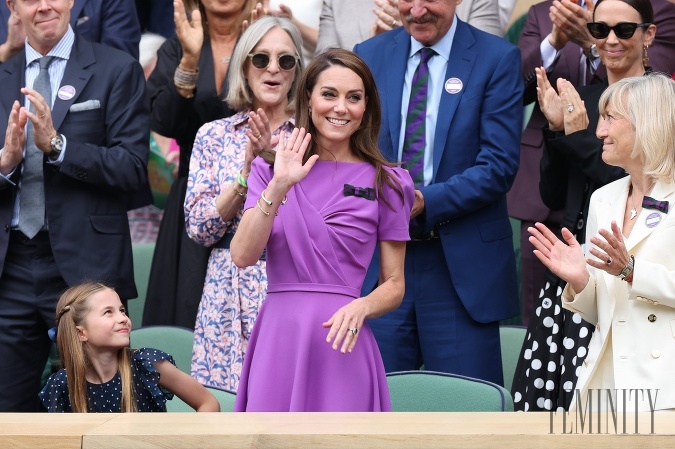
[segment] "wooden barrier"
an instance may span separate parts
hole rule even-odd
[[[636,434],[635,415],[626,415],[626,428],[623,427],[623,417],[619,415],[616,432],[612,420],[593,416],[590,423],[587,415],[582,429],[578,418],[568,414],[563,428],[563,416],[541,413],[175,413],[64,415],[34,414],[30,415],[0,414],[0,445],[3,449],[24,448],[138,449],[161,448],[338,448],[353,447],[361,449],[396,448],[525,448],[566,449],[587,447],[592,449],[648,446],[652,448],[672,448],[675,443],[675,413],[658,412],[653,416],[647,413],[639,415]],[[600,423],[601,433],[596,432]]]

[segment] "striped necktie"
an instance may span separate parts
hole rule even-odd
[[[406,120],[406,124],[402,154],[402,164],[409,172],[417,189],[424,185],[424,154],[425,148],[426,114],[429,72],[428,63],[430,59],[435,53],[433,49],[425,47],[420,50],[421,54],[420,62],[415,72],[412,80],[410,98]]]

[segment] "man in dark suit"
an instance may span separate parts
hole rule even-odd
[[[504,40],[479,30],[459,20],[454,13],[459,0],[400,0],[398,6],[404,27],[383,34],[356,46],[355,51],[365,59],[373,72],[381,95],[383,113],[379,144],[386,157],[407,167],[413,159],[404,155],[410,123],[408,102],[417,79],[414,74],[428,46],[434,51],[428,62],[429,80],[424,134],[423,179],[418,184],[411,222],[411,240],[406,249],[406,292],[400,309],[371,322],[387,371],[418,369],[423,362],[426,369],[456,373],[502,383],[499,331],[499,321],[517,314],[518,304],[512,233],[507,215],[505,194],[510,187],[518,167],[519,141],[522,124],[522,81],[520,77],[520,55],[517,48]],[[373,277],[365,279],[364,290],[373,289]]]
[[[86,279],[101,280],[112,285],[123,299],[137,297],[133,277],[131,243],[126,212],[130,197],[148,189],[147,170],[149,123],[149,106],[145,93],[144,75],[140,64],[124,52],[76,37],[69,23],[72,0],[29,1],[8,0],[12,14],[21,20],[27,35],[25,49],[0,67],[0,208],[0,411],[37,411],[40,379],[51,346],[46,330],[53,326],[56,301],[61,291]],[[29,196],[29,187],[43,193]],[[42,68],[44,61],[50,61],[48,68]]]
[[[134,0],[75,0],[70,15],[70,23],[75,33],[93,42],[99,42],[124,51],[128,53],[137,60],[139,56],[139,46],[141,31],[135,6]],[[0,42],[4,43],[0,48],[0,62],[4,62],[23,48],[23,39],[21,35],[18,39],[10,39],[17,34],[8,23],[10,16],[9,8],[4,5],[0,5]]]

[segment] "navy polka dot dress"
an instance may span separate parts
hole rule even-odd
[[[159,350],[147,348],[132,351],[132,368],[137,404],[137,411],[142,412],[161,412],[166,411],[166,401],[173,399],[173,394],[159,386],[160,375],[152,364],[166,359],[175,365],[173,357]],[[120,412],[121,402],[121,380],[118,372],[110,381],[102,384],[94,384],[87,382],[87,389],[89,401],[89,412]],[[66,369],[62,369],[51,376],[39,395],[42,403],[48,412],[72,412],[68,390]]]

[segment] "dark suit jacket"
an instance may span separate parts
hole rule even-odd
[[[421,217],[427,230],[434,230],[439,233],[448,268],[458,294],[473,319],[480,322],[491,322],[518,314],[518,303],[512,233],[506,210],[506,193],[510,187],[518,167],[519,142],[522,125],[522,85],[519,50],[507,41],[479,30],[459,20],[444,79],[457,78],[463,82],[463,89],[454,95],[444,91],[440,102],[433,154],[433,179],[431,184],[421,188],[427,206]],[[383,114],[379,142],[381,151],[390,160],[397,161],[403,83],[410,46],[410,36],[402,27],[357,45],[354,50],[365,59],[374,74],[381,98]],[[415,279],[408,277],[405,282],[414,283]]]
[[[123,50],[138,60],[139,54],[139,45],[141,32],[134,0],[75,0],[71,13],[70,23],[74,31],[88,40],[105,44]],[[10,13],[6,3],[2,2],[0,6],[0,43],[4,43],[7,38],[7,23]]]
[[[508,197],[510,215],[516,218],[529,221],[542,221],[546,219],[550,211],[539,195],[538,185],[540,181],[539,165],[542,157],[543,140],[542,129],[548,122],[537,104],[534,69],[542,65],[540,47],[541,41],[551,32],[552,26],[549,16],[549,8],[554,0],[547,0],[531,6],[519,41],[522,57],[522,74],[526,84],[524,96],[524,104],[534,103],[534,107],[530,120],[522,134],[520,168]],[[675,71],[675,5],[667,0],[652,0],[657,31],[653,45],[648,50],[651,64],[655,71],[661,71],[671,74]],[[549,71],[548,76],[551,83],[555,88],[558,78],[564,78],[579,87],[580,47],[570,42],[561,50],[561,54]],[[606,72],[602,63],[595,76],[587,85],[605,82]]]
[[[149,106],[145,91],[144,75],[139,63],[123,52],[76,37],[60,86],[73,86],[76,95],[67,100],[56,97],[52,110],[53,126],[68,139],[64,159],[60,166],[44,163],[45,205],[53,254],[62,276],[68,285],[74,285],[86,278],[109,282],[123,299],[137,297],[133,276],[131,245],[127,215],[128,196],[148,188],[147,172],[149,123]],[[19,90],[25,83],[25,52],[23,51],[0,66],[0,147],[4,146],[5,134],[9,112],[14,101],[25,102]],[[0,272],[2,271],[7,250],[13,208],[17,188],[6,182],[0,186]],[[101,107],[70,113],[70,106],[98,99]],[[21,167],[16,168],[13,181],[19,180]]]

